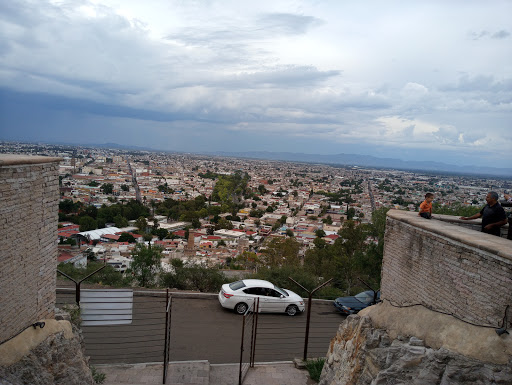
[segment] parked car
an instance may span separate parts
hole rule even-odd
[[[334,306],[342,313],[346,315],[355,314],[361,310],[376,303],[380,302],[380,291],[375,291],[369,290],[360,293],[354,296],[342,297],[337,298],[334,302]]]
[[[242,315],[246,313],[254,303],[256,298],[259,298],[259,312],[267,312],[284,313],[293,316],[300,312],[304,312],[305,308],[304,301],[299,295],[287,289],[282,289],[268,281],[256,279],[246,279],[222,285],[222,288],[218,296],[220,304],[225,308],[232,309],[237,313]]]

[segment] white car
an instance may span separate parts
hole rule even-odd
[[[232,309],[239,314],[245,314],[255,301],[259,297],[259,312],[269,312],[286,313],[291,316],[304,311],[305,307],[303,298],[291,291],[286,289],[282,289],[267,281],[256,279],[246,279],[223,285],[218,297],[221,305],[225,308]]]

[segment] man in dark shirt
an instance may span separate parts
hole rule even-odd
[[[476,219],[482,217],[482,232],[495,235],[500,236],[500,228],[507,223],[506,215],[504,210],[498,202],[498,194],[495,192],[489,192],[486,197],[487,205],[478,213],[470,217],[459,217],[463,220],[467,220]]]

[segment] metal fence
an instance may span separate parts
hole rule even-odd
[[[254,367],[254,363],[255,341],[257,333],[259,302],[257,298],[254,302],[242,317],[241,339],[240,350],[239,383],[239,385],[242,385],[245,377],[250,367]]]
[[[165,323],[170,319],[167,310],[169,306],[166,297],[166,292],[139,292],[133,291],[133,298],[131,319],[129,323],[108,325],[104,323],[93,324],[86,322],[81,326],[86,348],[86,353],[90,358],[91,364],[120,363],[134,363],[163,362],[168,330]],[[71,304],[75,304],[75,289],[57,289],[57,298],[56,307],[62,307]],[[111,304],[105,300],[104,305]],[[101,305],[101,298],[97,303]],[[82,295],[86,292],[82,289]]]
[[[255,350],[253,360],[257,362],[289,361],[303,356],[305,350],[305,335],[308,328],[306,314],[298,315],[291,317],[287,317],[280,314],[266,314],[257,318],[257,333],[255,337]],[[323,314],[313,313],[310,318],[310,327],[307,354],[307,358],[317,358],[325,356],[330,340],[335,334],[340,322],[342,321],[340,315],[333,312]],[[286,317],[286,324],[283,328],[283,317]],[[309,303],[307,300],[305,314],[308,309]]]
[[[165,384],[169,361],[206,360],[212,363],[240,363],[238,378],[241,385],[249,369],[257,362],[289,361],[302,356],[307,350],[307,358],[324,357],[330,343],[343,319],[334,309],[331,301],[314,300],[310,319],[304,314],[289,316],[284,313],[259,313],[258,308],[280,305],[280,299],[265,298],[265,307],[257,300],[242,317],[228,310],[221,308],[215,294],[191,295],[176,292],[172,297],[168,291],[133,291],[130,307],[125,304],[127,296],[123,297],[122,310],[112,312],[112,299],[120,294],[106,293],[104,302],[100,297],[92,296],[93,307],[88,300],[88,290],[82,290],[81,305],[82,311],[90,307],[101,309],[101,316],[105,317],[105,307],[110,309],[107,314],[114,313],[118,319],[109,324],[95,321],[97,315],[85,317],[82,328],[86,351],[92,364],[147,363],[163,363],[163,383]],[[75,288],[58,288],[57,293],[57,307],[76,303]],[[308,310],[310,301],[305,300],[305,314]],[[309,328],[309,340],[305,338]]]

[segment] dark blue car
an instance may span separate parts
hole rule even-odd
[[[354,296],[345,297],[341,297],[337,298],[334,302],[334,306],[342,313],[346,315],[355,314],[361,310],[376,303],[380,302],[380,291],[375,292],[371,290],[369,290],[360,293]]]

